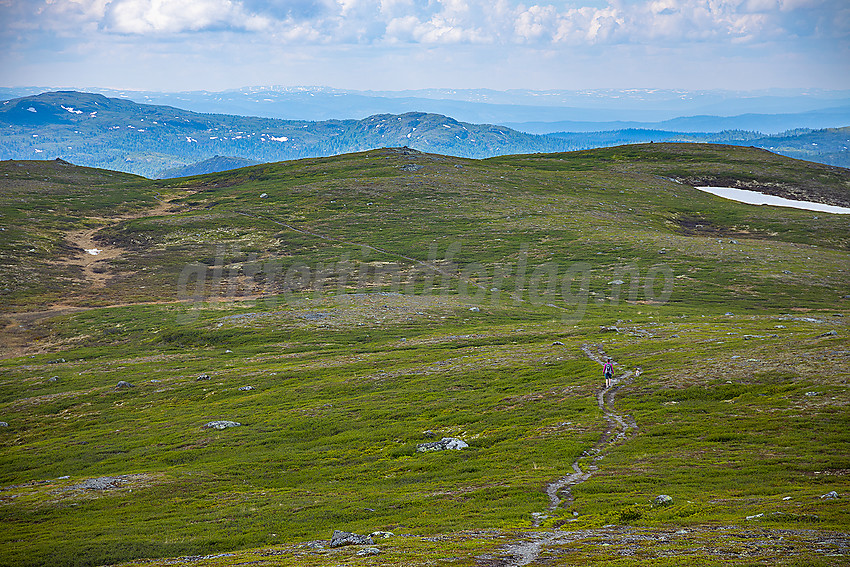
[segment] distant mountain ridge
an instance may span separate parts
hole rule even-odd
[[[421,112],[446,115],[465,122],[498,124],[529,133],[539,134],[560,131],[594,131],[639,128],[714,132],[727,129],[752,129],[767,133],[776,133],[795,128],[817,128],[850,125],[850,91],[828,91],[789,89],[742,92],[715,90],[691,91],[669,89],[515,90],[499,91],[484,89],[427,89],[396,91],[360,91],[322,87],[253,86],[216,92],[202,91],[176,92],[126,91],[111,89],[77,89],[144,104],[166,105],[202,113],[226,114],[297,120],[361,119],[378,114],[399,114]],[[52,89],[23,88],[0,88],[0,100],[36,95]],[[825,122],[816,112],[837,108],[845,119]],[[699,125],[659,123],[701,117]]]
[[[0,142],[0,159],[52,159],[60,157],[74,163],[152,176],[163,170],[205,160],[216,155],[236,155],[263,162],[340,154],[387,146],[408,146],[424,151],[464,157],[481,158],[514,153],[550,152],[569,149],[566,142],[555,138],[522,133],[500,126],[465,123],[441,115],[413,112],[397,115],[381,114],[358,120],[332,120],[317,122],[196,113],[166,106],[146,105],[96,94],[70,91],[59,91],[9,100],[0,104],[0,123],[4,135]]]
[[[569,151],[624,144],[655,141],[693,141],[757,146],[791,157],[850,167],[850,136],[847,128],[800,129],[769,136],[754,131],[730,130],[716,133],[681,130],[631,128],[613,131],[567,132],[539,135],[519,132],[503,126],[462,122],[439,114],[419,112],[374,115],[361,120],[285,120],[217,114],[204,114],[167,106],[148,105],[92,93],[59,90],[0,102],[0,159],[64,159],[72,163],[134,173],[150,177],[209,173],[256,163],[340,154],[390,146],[407,146],[423,151],[461,157],[482,158],[508,154]],[[213,156],[239,156],[249,162],[226,162]],[[681,125],[682,121],[669,121],[670,126]],[[191,169],[178,169],[191,164]]]

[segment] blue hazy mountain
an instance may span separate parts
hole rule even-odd
[[[334,89],[326,87],[294,87],[262,86],[216,92],[198,91],[173,93],[87,89],[107,96],[145,104],[166,105],[203,113],[227,114],[298,120],[360,119],[377,114],[403,114],[409,112],[441,114],[466,122],[499,124],[530,133],[617,130],[632,128],[717,132],[729,129],[744,129],[775,133],[795,128],[820,128],[850,125],[850,91],[828,91],[793,89],[741,92],[717,90],[695,91],[653,89],[623,89],[535,91],[525,90],[498,91],[483,89],[429,89],[398,91],[361,91]],[[0,88],[0,100],[35,95],[48,89],[26,88]]]
[[[550,152],[570,149],[566,142],[557,138],[525,134],[500,126],[465,123],[438,114],[411,112],[399,115],[381,114],[362,119],[316,121],[288,120],[192,112],[168,106],[139,104],[130,100],[106,97],[100,94],[60,91],[8,100],[0,103],[0,159],[64,159],[72,163],[153,176],[164,170],[206,160],[214,156],[231,155],[261,162],[268,162],[353,152],[385,146],[407,146],[429,152],[477,158],[516,153]]]

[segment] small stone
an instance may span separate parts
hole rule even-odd
[[[135,387],[134,385],[128,382],[122,380],[117,383],[116,388],[130,388]]]
[[[480,308],[478,307],[472,307],[468,309],[470,310],[468,311],[475,312],[480,312]]]
[[[373,548],[365,548],[357,551],[356,556],[376,556],[380,554],[380,549],[371,547]]]
[[[831,491],[831,492],[825,494],[820,497],[822,499],[836,499],[840,498],[839,494],[835,491]]]
[[[762,513],[754,515],[750,516],[747,516],[746,519],[748,521],[758,519],[763,517],[765,515]]]
[[[733,316],[735,315],[731,312],[727,312],[723,315],[728,316]]]
[[[619,279],[615,279],[615,280],[610,281],[609,280],[608,285],[621,285],[625,283],[623,280]]]
[[[423,166],[417,164],[409,163],[400,167],[401,170],[404,171],[412,172],[417,171],[423,168]]]
[[[783,270],[782,273],[785,274],[791,274],[792,272],[788,270]]]
[[[201,373],[196,379],[196,381],[206,380],[210,380],[211,378],[208,374],[204,373]]]
[[[792,497],[788,496],[784,497],[783,496],[782,500],[785,501],[791,500]]]
[[[836,336],[838,335],[837,331],[833,330],[819,335],[815,338],[819,338],[831,336]]]
[[[425,452],[449,450],[460,450],[470,447],[467,443],[462,440],[455,438],[451,438],[444,437],[440,441],[424,443],[417,445],[417,452]]]
[[[9,423],[0,421],[0,427],[8,427],[8,424]]]
[[[227,354],[233,353],[233,351],[229,349],[228,349],[224,352]]]
[[[370,537],[342,531],[338,530],[334,530],[329,546],[329,547],[334,548],[349,545],[374,545],[374,541]]]
[[[427,438],[432,438],[436,437],[436,435],[433,431],[429,430],[427,430],[423,432],[423,436]]]
[[[808,391],[810,392],[806,392],[805,395],[810,397],[819,395],[819,392],[813,391]]]
[[[268,198],[268,194],[266,193],[262,193],[260,196],[260,198]]]
[[[375,531],[368,536],[374,539],[387,539],[395,536],[394,532],[384,531]]]
[[[554,341],[552,344],[552,346],[564,346],[564,343],[560,341]]]
[[[231,421],[222,420],[218,421],[212,421],[205,424],[202,428],[207,429],[214,429],[221,430],[232,427],[237,427],[243,425],[240,423]]]
[[[653,506],[667,506],[672,504],[673,500],[671,496],[663,494],[656,496],[653,500]]]
[[[50,378],[49,377],[48,382],[58,382],[59,378],[58,376],[54,376]]]
[[[253,386],[247,385],[239,388],[237,389],[240,391],[250,391],[254,389]]]

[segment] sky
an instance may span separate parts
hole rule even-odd
[[[469,88],[557,90],[624,88],[759,90],[773,88],[850,89],[850,0],[557,0],[546,2],[510,0],[0,0],[0,86],[92,87],[159,91],[222,90],[253,85],[316,85],[359,90],[398,90],[428,88]]]

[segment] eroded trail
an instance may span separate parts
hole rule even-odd
[[[634,373],[629,370],[618,375],[612,382],[610,386],[599,391],[597,395],[597,403],[606,422],[606,427],[599,439],[591,450],[578,458],[571,465],[572,472],[547,484],[546,491],[549,498],[549,504],[546,512],[533,513],[533,526],[538,527],[542,521],[564,501],[573,501],[572,488],[577,485],[588,480],[597,469],[596,465],[586,465],[586,470],[582,468],[582,460],[591,455],[591,462],[596,463],[612,445],[625,439],[629,431],[637,429],[637,423],[629,416],[624,416],[612,410],[612,404],[618,390],[633,379]],[[539,557],[541,550],[565,537],[568,533],[555,530],[548,533],[533,534],[532,540],[506,546],[506,551],[513,557],[505,565],[512,567],[518,567],[531,564]],[[581,348],[585,355],[602,366],[605,353],[598,345],[594,349],[585,343]]]

